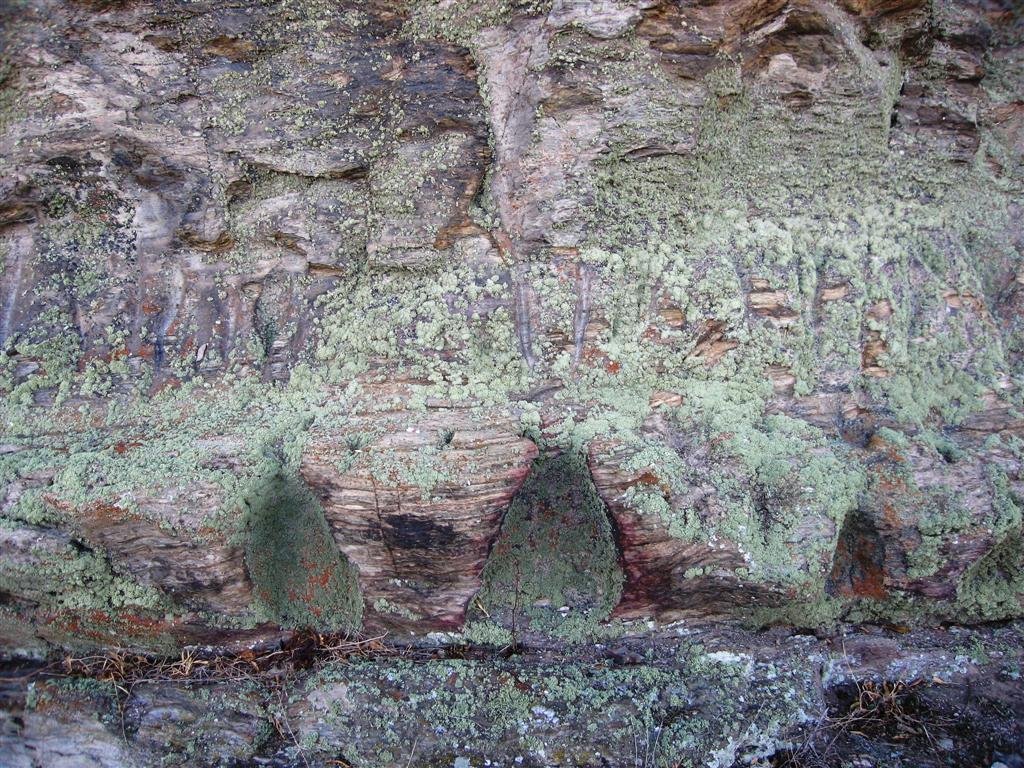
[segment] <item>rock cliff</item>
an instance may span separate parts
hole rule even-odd
[[[0,8],[0,649],[10,659],[129,650],[162,658],[204,645],[232,654],[274,647],[301,632],[386,637],[416,647],[559,647],[681,626],[687,632],[836,631],[837,626],[882,625],[924,631],[1024,617],[1024,19],[1010,0],[425,0],[338,2],[319,0],[7,0]],[[222,738],[241,745],[269,722],[308,747],[351,740],[345,761],[406,764],[415,728],[368,758],[375,731],[348,732],[336,718],[399,685],[418,692],[462,674],[484,702],[512,688],[542,710],[566,715],[541,685],[542,666],[433,670],[408,683],[381,683],[382,668],[312,677],[295,689],[310,708],[268,715],[236,700]],[[823,701],[813,679],[788,680],[789,706],[756,732],[675,733],[680,764],[713,753],[727,766],[752,744],[767,755]],[[139,688],[121,742],[99,739],[89,765],[151,760],[173,736],[153,713],[167,705],[177,719],[205,717],[183,691]],[[663,647],[627,696],[671,698],[687,663],[709,672],[703,655],[669,663]],[[35,719],[8,748],[26,766],[51,747]],[[799,677],[794,658],[750,649],[749,679],[767,679],[762,663]],[[535,764],[589,764],[567,744],[530,755]],[[616,683],[564,666],[590,698]],[[211,765],[257,759],[229,745],[202,754]],[[423,760],[463,759],[434,736],[422,742]],[[624,749],[616,735],[594,753]]]

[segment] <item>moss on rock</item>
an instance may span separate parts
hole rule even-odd
[[[571,452],[538,460],[506,514],[503,525],[483,571],[483,587],[477,598],[490,615],[511,631],[543,630],[578,639],[611,613],[621,594],[623,578],[608,513],[594,486],[583,458]]]
[[[257,485],[248,496],[246,563],[253,585],[257,617],[286,627],[309,628],[325,631],[355,631],[361,623],[362,605],[355,571],[338,549],[319,503],[300,478],[283,471],[273,475]]]

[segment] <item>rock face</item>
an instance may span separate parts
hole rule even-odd
[[[5,84],[11,99],[4,120],[4,219],[9,226],[1,339],[22,338],[45,307],[66,309],[86,349],[99,360],[148,360],[157,381],[204,371],[223,371],[242,359],[283,377],[309,343],[312,301],[357,261],[384,267],[410,266],[437,257],[463,225],[485,169],[486,129],[471,61],[445,44],[400,38],[400,18],[380,7],[344,9],[332,21],[310,9],[291,11],[270,4],[240,12],[232,7],[147,4],[74,6],[33,2],[18,24],[8,24],[11,47],[25,51],[25,59],[9,62]],[[308,47],[291,41],[319,29]]]
[[[775,753],[776,761],[817,754],[840,764],[857,759],[909,766],[977,765],[1020,753],[1022,704],[1008,680],[1021,661],[1020,629],[1002,628],[947,637],[947,633],[850,635],[831,644],[806,636],[764,638],[742,634],[674,636],[669,644],[620,641],[603,657],[590,648],[559,664],[529,653],[506,659],[367,660],[323,663],[315,670],[291,670],[288,679],[230,679],[139,681],[123,699],[112,683],[54,678],[38,681],[29,697],[7,690],[0,697],[0,753],[12,768],[83,765],[107,767],[252,765],[327,766],[343,761],[351,765],[443,765],[457,761],[476,764],[503,754],[525,766],[600,766],[647,758],[656,764],[739,766]],[[858,689],[866,697],[885,690],[891,702],[915,714],[902,720],[902,738],[872,741],[839,725]],[[856,723],[865,730],[886,726],[870,712]],[[973,649],[975,658],[953,653],[958,641]],[[832,720],[821,725],[816,718],[827,713]]]
[[[824,626],[836,621],[970,622],[1022,615],[1021,421],[1024,144],[1021,20],[1009,3],[815,0],[683,3],[652,0],[325,2],[81,2],[18,0],[0,9],[4,43],[0,66],[0,540],[0,640],[8,651],[122,643],[157,651],[194,643],[240,646],[294,629],[425,634],[437,630],[516,633],[523,599],[585,634],[612,617]],[[589,554],[557,526],[591,531],[599,542]],[[505,568],[532,562],[536,580],[508,578]],[[558,588],[536,585],[558,570]]]
[[[314,431],[305,449],[299,472],[324,503],[324,514],[343,553],[358,571],[367,628],[457,629],[462,626],[469,601],[481,587],[480,574],[506,508],[526,476],[537,453],[536,445],[521,435],[510,421],[493,416],[481,422],[455,410],[445,408],[413,421],[404,418],[396,429],[384,415],[366,422],[367,431],[342,436]]]
[[[80,677],[3,694],[2,765],[415,764],[451,765],[480,758],[539,765],[644,764],[752,762],[822,719],[851,688],[832,689],[799,648],[778,656],[769,638],[866,624],[915,629],[1024,619],[1024,25],[1011,0],[257,0],[8,0],[0,3],[0,665],[66,652],[111,660],[120,688]],[[200,691],[163,674],[126,685],[124,648],[177,660],[194,672],[198,645],[228,653],[255,678],[221,680]],[[408,658],[334,665],[258,667],[255,654],[370,635],[406,646]],[[960,750],[963,763],[989,765],[1021,739]],[[678,656],[679,639],[699,630],[715,648]],[[1019,693],[1019,672],[1008,668],[985,679]],[[865,661],[864,677],[912,683]],[[964,658],[954,637],[935,644]],[[840,663],[818,647],[815,662]],[[105,717],[81,714],[101,701]]]

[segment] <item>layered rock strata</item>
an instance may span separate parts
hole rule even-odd
[[[1021,285],[1022,87],[1020,18],[1010,4],[963,2],[506,2],[325,3],[289,0],[253,4],[23,1],[4,5],[0,89],[0,418],[1,638],[9,650],[122,643],[165,651],[196,642],[244,644],[297,628],[427,633],[486,618],[488,554],[522,565],[543,527],[591,509],[618,602],[597,616],[824,626],[841,619],[919,623],[1005,619],[1021,615]],[[577,552],[559,556],[587,587],[529,596],[586,634],[565,594],[583,595],[594,582]],[[522,488],[533,470],[555,487],[563,483],[534,459],[586,468],[575,495]],[[538,527],[502,545],[503,515],[518,502],[516,520]]]

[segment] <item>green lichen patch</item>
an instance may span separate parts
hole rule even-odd
[[[1024,532],[1018,527],[999,542],[982,558],[967,570],[957,587],[956,606],[963,614],[975,621],[991,621],[1017,617],[1024,606]]]
[[[592,482],[584,460],[576,454],[568,453],[538,460],[510,507],[483,572],[484,585],[477,599],[490,616],[512,631],[542,630],[577,639],[610,614],[620,597],[623,579],[608,513]]]
[[[43,606],[54,612],[119,611],[125,609],[162,612],[171,605],[160,591],[142,584],[115,569],[103,552],[92,549],[78,540],[44,530],[21,527],[8,521],[0,521],[0,527],[9,553],[0,562],[0,591]]]
[[[338,287],[321,298],[321,339],[315,352],[317,360],[322,361],[336,382],[384,365],[403,368],[411,376],[422,381],[423,398],[433,395],[489,403],[507,401],[510,391],[526,387],[526,369],[518,350],[511,312],[505,306],[494,306],[494,300],[506,296],[506,289],[496,274],[453,263],[429,273],[367,269],[339,282]]]
[[[751,403],[731,398],[729,387],[701,385],[687,389],[687,403],[676,411],[676,433],[695,443],[692,450],[701,457],[697,463],[687,462],[687,447],[673,448],[652,436],[633,442],[622,468],[645,479],[628,488],[622,498],[626,506],[658,521],[670,536],[682,541],[729,547],[743,560],[735,571],[745,582],[766,585],[779,590],[821,593],[842,524],[850,511],[855,509],[866,482],[864,471],[851,458],[847,447],[807,423],[779,414],[761,417]],[[704,488],[703,501],[695,507],[692,490]]]
[[[194,546],[197,557],[206,541],[216,548],[249,542],[245,500],[259,496],[278,472],[295,473],[306,430],[314,422],[338,430],[346,421],[349,403],[341,391],[328,395],[321,379],[298,367],[288,385],[229,376],[215,387],[197,380],[150,397],[113,393],[103,402],[87,401],[78,408],[45,409],[8,403],[9,430],[0,460],[0,482],[11,502],[0,515],[3,524],[17,531],[33,526],[46,547],[35,546],[31,559],[5,559],[2,576],[5,590],[24,607],[21,618],[51,625],[46,634],[55,642],[76,644],[76,635],[103,643],[123,641],[138,647],[174,647],[176,641],[165,633],[164,614],[179,615],[181,607],[134,580],[128,571],[141,565],[113,544],[107,553],[90,537],[82,541],[79,522],[106,514],[115,528],[124,524]],[[345,628],[358,626],[358,595],[350,601],[337,582],[349,583],[345,564],[335,572],[327,557],[338,558],[318,507],[299,505],[294,522],[298,531],[275,530],[273,518],[261,517],[263,539],[282,538],[295,560],[306,557],[308,583],[298,583],[300,575],[284,567],[285,585],[307,596],[292,613],[280,607],[280,593],[270,579],[271,603],[241,617],[212,611],[201,618],[213,626],[239,629],[264,619]],[[199,566],[195,578],[209,594],[217,594],[217,581],[203,582],[211,573]],[[326,605],[332,613],[315,622],[307,608]],[[307,536],[311,552],[300,552],[301,536]]]
[[[438,2],[434,0],[414,0],[411,5],[410,22],[406,31],[416,38],[436,38],[467,47],[472,45],[477,34],[486,28],[508,22],[514,14],[538,16],[551,9],[551,0],[458,0],[454,2]]]
[[[79,648],[144,646],[153,649],[166,650],[175,646],[168,621],[176,609],[174,602],[160,589],[144,582],[113,562],[107,552],[54,529],[26,525],[7,519],[0,519],[0,538],[4,556],[0,561],[0,592],[7,596],[8,606],[0,620],[5,625],[3,637],[12,645],[36,646],[42,640],[64,647]]]
[[[360,626],[362,607],[355,571],[339,551],[317,500],[298,477],[285,473],[277,473],[255,487],[248,497],[246,563],[253,586],[256,613],[262,619],[288,627],[311,628],[326,631],[354,631]]]
[[[750,577],[787,584],[822,583],[828,569],[842,523],[847,513],[854,509],[865,482],[863,471],[843,460],[845,449],[826,438],[815,428],[787,417],[771,416],[765,420],[762,428],[739,431],[723,444],[723,450],[739,460],[747,480],[739,498],[734,495],[726,504],[733,509],[717,532],[744,544],[751,557]],[[731,483],[723,477],[719,488],[727,492]]]
[[[301,720],[291,716],[299,744],[309,759],[340,759],[353,766],[368,767],[410,763],[428,765],[480,765],[494,755],[518,755],[523,765],[615,765],[638,758],[637,765],[726,767],[770,752],[776,740],[809,718],[818,692],[811,667],[794,658],[785,665],[761,662],[742,654],[708,651],[683,645],[678,658],[663,665],[644,663],[623,667],[578,663],[520,665],[513,662],[444,661],[414,665],[410,663],[327,665],[308,678],[294,696],[310,707]]]

